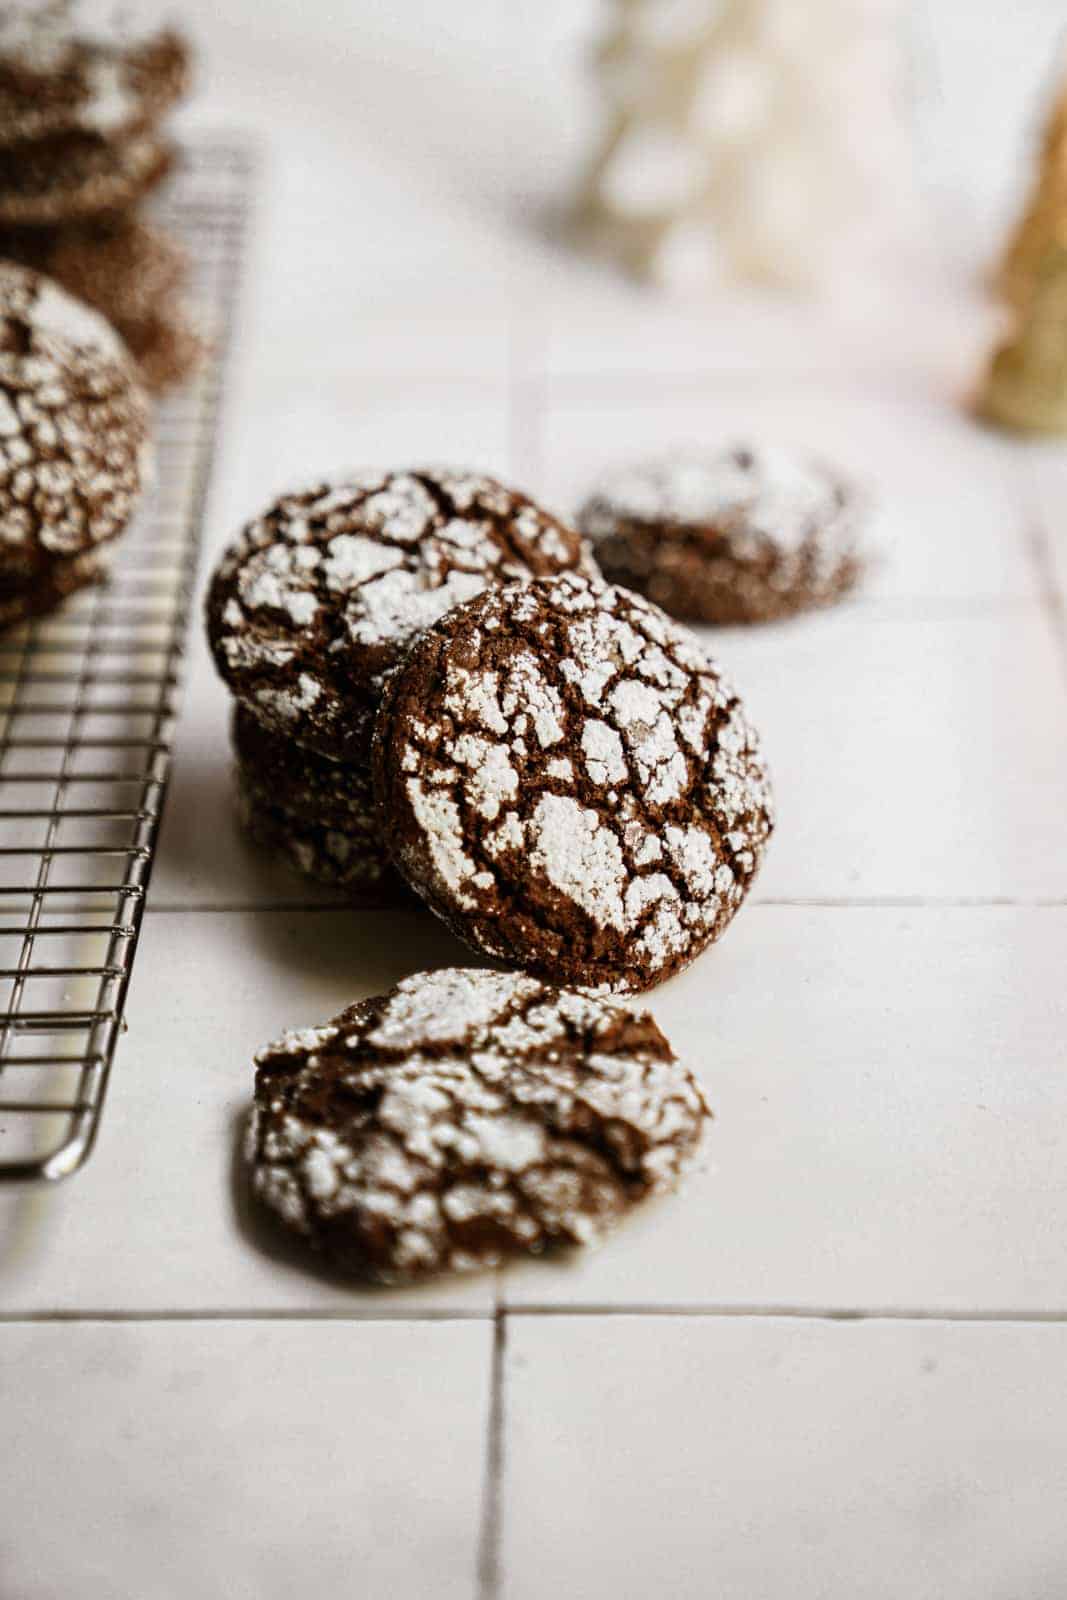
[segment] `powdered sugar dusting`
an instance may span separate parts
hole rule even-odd
[[[381,748],[387,774],[397,762],[403,770],[412,834],[401,814],[388,823],[403,841],[405,869],[434,906],[481,949],[551,975],[639,988],[675,969],[722,931],[742,900],[759,865],[773,823],[770,792],[757,741],[733,689],[687,633],[634,595],[571,576],[486,595],[440,627],[444,645],[429,635],[401,670],[385,720]],[[426,705],[422,659],[433,664]],[[448,718],[437,715],[434,693],[439,692]]]
[[[5,545],[21,548],[29,562],[42,555],[72,557],[118,535],[127,525],[151,471],[148,406],[120,344],[103,320],[30,270],[3,262],[0,266],[0,432],[0,527]]]
[[[743,446],[704,456],[682,456],[642,464],[607,477],[582,508],[578,522],[592,540],[610,575],[657,598],[681,615],[703,616],[708,620],[751,620],[834,599],[854,582],[865,557],[860,539],[863,499],[853,484],[820,462],[782,448]]]
[[[256,685],[266,675],[272,696],[284,692],[277,670],[279,648],[293,651],[287,659],[321,681],[324,696],[302,736],[323,753],[351,760],[348,736],[365,743],[365,730],[353,732],[352,701],[362,697],[364,722],[371,716],[385,677],[415,635],[485,588],[584,565],[588,558],[582,540],[516,492],[479,475],[438,469],[407,472],[349,474],[342,482],[285,495],[246,528],[217,571],[209,604],[209,626],[218,665],[241,698],[264,704]],[[551,738],[551,708],[546,707],[539,723],[543,737]]]
[[[322,1028],[288,1034],[259,1056],[255,1112],[245,1147],[254,1189],[284,1222],[363,1274],[384,1281],[404,1281],[440,1271],[468,1271],[493,1265],[513,1253],[591,1241],[644,1196],[674,1186],[697,1152],[709,1111],[692,1073],[676,1061],[652,1021],[587,993],[555,991],[525,976],[452,969],[410,977],[388,996],[355,1006]]]

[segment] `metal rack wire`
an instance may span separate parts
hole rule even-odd
[[[209,485],[228,338],[241,270],[252,177],[249,151],[230,142],[191,147],[155,215],[187,247],[195,264],[192,296],[212,338],[212,354],[196,378],[158,408],[156,489],[117,551],[107,583],[74,597],[59,613],[0,636],[0,1181],[55,1180],[74,1173],[90,1152],[100,1119],[136,953],[164,801],[205,501]]]

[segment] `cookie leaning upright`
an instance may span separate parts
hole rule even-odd
[[[123,532],[136,508],[150,463],[150,409],[122,345],[103,319],[33,271],[0,262],[0,575],[5,593],[4,622],[45,609],[63,592],[97,575],[94,553]]]
[[[606,577],[646,595],[670,614],[685,620],[724,624],[767,621],[830,604],[854,588],[867,562],[860,542],[864,499],[846,478],[820,462],[780,449],[738,447],[707,456],[687,456],[640,465],[608,476],[580,509],[578,525],[591,540]]]
[[[287,1034],[258,1055],[254,1105],[244,1152],[253,1193],[280,1222],[349,1273],[375,1281],[403,1284],[440,1272],[488,1269],[516,1255],[593,1242],[637,1203],[673,1187],[695,1159],[710,1112],[693,1073],[678,1060],[652,1018],[598,997],[549,988],[525,975],[448,968],[408,978],[387,994],[356,1004],[324,1025]]]
[[[752,883],[774,823],[770,788],[759,745],[739,699],[693,637],[642,597],[569,573],[555,579],[486,593],[451,613],[419,638],[386,689],[375,738],[375,787],[388,845],[401,870],[427,903],[477,950],[558,983],[644,990],[681,969],[724,931]]]
[[[208,636],[218,670],[237,698],[266,726],[333,760],[366,763],[383,682],[417,633],[457,605],[489,587],[589,566],[584,540],[522,494],[484,476],[437,469],[402,472],[370,472],[285,495],[248,526],[217,567],[207,600]]]

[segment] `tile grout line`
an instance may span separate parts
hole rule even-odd
[[[1002,1308],[976,1308],[942,1309],[914,1307],[807,1307],[792,1305],[716,1305],[596,1303],[565,1305],[531,1303],[507,1306],[507,1316],[540,1319],[589,1317],[616,1317],[707,1320],[783,1320],[840,1323],[885,1322],[944,1323],[948,1324],[1067,1325],[1067,1308],[1031,1311]]]
[[[782,897],[752,895],[747,902],[748,906],[768,908],[911,909],[1058,909],[1067,907],[1067,897],[976,897],[956,896],[934,897],[911,896],[853,897],[811,896]],[[205,904],[164,903],[146,906],[146,914],[165,915],[231,914],[352,914],[353,907],[344,903],[326,903],[298,900],[284,901],[239,901]],[[367,908],[370,915],[379,915],[377,908]]]
[[[406,1311],[393,1308],[379,1311],[324,1308],[313,1310],[285,1308],[267,1309],[229,1309],[119,1311],[101,1309],[0,1312],[0,1326],[91,1323],[116,1324],[181,1324],[230,1322],[249,1323],[410,1323],[414,1324],[491,1323],[495,1314],[490,1310],[430,1309],[423,1311]]]
[[[505,1397],[508,1312],[499,1304],[493,1319],[493,1337],[482,1506],[478,1541],[477,1590],[478,1600],[498,1600],[501,1590],[501,1535],[505,1438]]]
[[[0,1312],[0,1326],[92,1324],[309,1323],[491,1324],[494,1331],[492,1384],[487,1445],[487,1470],[483,1519],[483,1541],[488,1554],[499,1531],[500,1510],[499,1497],[504,1459],[504,1389],[507,1325],[511,1319],[636,1318],[711,1320],[784,1320],[843,1323],[876,1322],[924,1322],[952,1324],[1067,1325],[1067,1307],[1039,1310],[986,1307],[947,1309],[920,1307],[810,1307],[786,1304],[723,1304],[574,1302],[569,1304],[503,1302],[494,1310],[446,1310],[405,1311],[397,1308],[372,1311],[331,1308],[317,1309],[126,1311],[98,1309]]]

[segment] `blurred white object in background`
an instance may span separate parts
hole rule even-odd
[[[614,0],[614,17],[599,47],[596,71],[607,123],[600,147],[582,186],[576,215],[581,231],[639,276],[669,284],[719,277],[738,277],[791,287],[827,285],[861,269],[877,247],[905,238],[914,224],[914,156],[903,110],[903,15],[895,0],[704,0]]]

